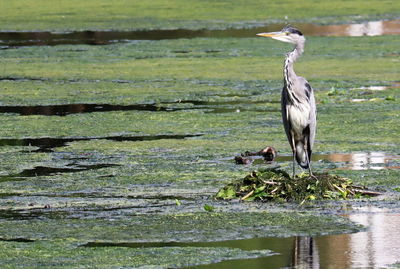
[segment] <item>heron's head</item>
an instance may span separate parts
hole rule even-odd
[[[281,30],[282,31],[276,32],[260,33],[256,34],[259,36],[266,37],[270,37],[277,40],[290,43],[297,44],[305,41],[305,39],[302,33],[297,29],[293,27],[289,26],[285,27]]]

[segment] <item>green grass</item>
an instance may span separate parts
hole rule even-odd
[[[164,29],[187,28],[194,29],[209,28],[245,27],[274,22],[286,22],[343,23],[341,22],[399,18],[400,4],[393,0],[379,1],[375,0],[361,1],[350,1],[338,0],[326,2],[309,0],[305,1],[288,0],[284,1],[243,1],[208,1],[192,0],[188,1],[180,0],[133,1],[121,0],[111,2],[106,0],[72,1],[59,1],[55,4],[47,0],[36,1],[32,0],[10,1],[2,0],[2,22],[0,31],[24,31],[51,30],[55,31],[84,30],[125,30],[148,29]]]

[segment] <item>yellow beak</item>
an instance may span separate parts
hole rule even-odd
[[[272,37],[281,36],[285,34],[282,32],[269,32],[267,33],[260,33],[256,34],[257,36],[268,37]]]

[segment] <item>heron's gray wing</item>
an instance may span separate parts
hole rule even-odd
[[[286,84],[282,90],[281,103],[281,109],[282,119],[287,138],[292,149],[293,151],[292,138],[290,130],[290,121],[288,117],[288,110],[287,112],[289,102],[287,93]]]
[[[309,129],[309,139],[307,144],[309,145],[308,151],[311,153],[313,146],[315,138],[316,128],[317,121],[316,120],[316,116],[317,112],[316,111],[316,107],[314,95],[314,92],[312,88],[308,82],[306,82],[305,87],[306,96],[308,97],[308,100],[310,104],[311,112],[310,110]]]

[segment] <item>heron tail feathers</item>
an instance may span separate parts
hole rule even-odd
[[[309,168],[309,164],[307,160],[308,160],[306,151],[302,142],[298,142],[296,145],[296,155],[295,157],[297,162],[302,168],[307,169]]]

